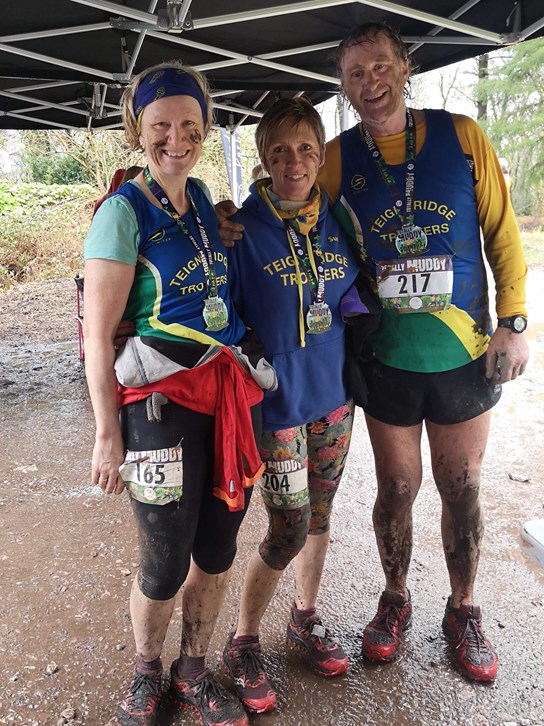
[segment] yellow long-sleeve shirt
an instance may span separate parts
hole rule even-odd
[[[484,241],[484,251],[495,280],[497,317],[502,318],[520,314],[527,315],[525,292],[527,268],[523,253],[521,238],[502,171],[495,153],[488,138],[475,121],[463,115],[452,114],[453,123],[462,149],[465,155],[472,158],[474,165],[473,175],[479,223]],[[326,190],[333,206],[339,196],[342,182],[342,162],[340,138],[336,137],[327,144],[325,163],[320,172],[318,182]],[[402,164],[405,160],[405,133],[373,138],[387,164],[392,165]],[[420,152],[426,138],[426,123],[424,119],[416,125],[416,154]]]

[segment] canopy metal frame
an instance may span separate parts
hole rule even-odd
[[[457,2],[411,2],[409,6],[385,0],[308,0],[272,5],[254,0],[236,2],[244,10],[220,15],[205,14],[222,4],[203,0],[149,0],[144,10],[142,0],[128,0],[123,4],[102,0],[57,0],[65,9],[81,8],[81,18],[101,16],[103,20],[50,28],[41,0],[27,0],[20,12],[30,15],[10,24],[23,30],[0,36],[0,128],[120,128],[119,95],[136,72],[149,64],[150,55],[156,54],[155,62],[178,55],[198,59],[190,63],[210,77],[221,126],[236,128],[247,121],[258,121],[265,106],[280,93],[294,94],[308,89],[316,102],[339,91],[339,80],[331,70],[330,58],[349,25],[338,35],[328,32],[328,38],[316,37],[312,43],[292,47],[285,40],[297,35],[286,31],[314,18],[318,29],[326,17],[365,20],[385,19],[401,28],[405,42],[423,70],[463,57],[514,44],[544,33],[544,8],[539,0],[492,0],[495,15],[502,12],[502,22],[487,24],[489,0],[470,0],[457,7]],[[257,37],[260,24],[283,18],[286,32],[263,43],[256,37],[256,53],[247,53],[249,33]],[[95,64],[79,63],[77,49],[90,40],[96,39]],[[428,6],[453,9],[444,16],[427,11]],[[439,49],[426,62],[424,52],[434,46]],[[100,53],[105,38],[108,43],[106,63]],[[462,20],[476,14],[483,21],[479,24]],[[229,32],[224,44],[217,41],[226,28]],[[55,52],[44,52],[38,49],[52,44]],[[243,49],[235,49],[232,42],[238,38]],[[420,28],[426,32],[409,33],[411,27]],[[276,49],[259,52],[262,44]],[[43,28],[34,29],[42,21]]]

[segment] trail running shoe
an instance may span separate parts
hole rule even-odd
[[[390,661],[397,657],[402,633],[410,627],[412,616],[412,607],[409,592],[407,601],[402,596],[385,590],[380,597],[377,613],[369,624],[365,628],[363,637],[362,654],[365,659],[376,662],[385,662]]]
[[[223,651],[223,664],[233,680],[235,692],[246,710],[251,713],[263,713],[273,710],[276,706],[276,695],[268,679],[263,665],[260,644],[257,642],[233,647],[231,635]]]
[[[171,669],[170,695],[177,705],[192,709],[199,717],[204,726],[249,726],[249,721],[241,703],[235,696],[228,691],[215,679],[210,671],[206,670],[203,675],[193,680],[179,680],[176,673],[177,660],[173,662]]]
[[[287,638],[290,645],[304,652],[311,667],[320,674],[326,676],[335,676],[346,672],[349,666],[347,657],[341,646],[336,643],[330,631],[325,628],[321,620],[317,615],[313,615],[304,620],[302,625],[296,625],[291,614],[287,630]]]
[[[448,600],[442,625],[443,631],[450,644],[454,663],[463,675],[473,680],[485,682],[493,681],[497,673],[498,663],[496,652],[484,633],[482,627],[481,609],[476,606],[461,605],[458,609],[451,607],[451,596]]]
[[[130,684],[119,707],[117,725],[122,726],[155,726],[157,718],[158,705],[162,690],[162,672],[158,672],[151,675],[145,675],[135,671]]]

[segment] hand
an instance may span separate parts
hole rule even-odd
[[[216,216],[220,235],[225,246],[230,247],[234,246],[235,242],[241,239],[244,229],[244,225],[229,221],[228,218],[236,213],[238,209],[231,200],[224,200],[215,205]]]
[[[115,333],[114,340],[114,346],[116,350],[127,342],[127,337],[134,335],[135,331],[135,326],[132,320],[121,320],[119,324]]]
[[[100,488],[107,494],[120,494],[124,488],[124,483],[119,473],[119,468],[123,463],[125,458],[123,442],[120,433],[113,436],[101,439],[97,436],[93,450],[92,463],[92,483]]]
[[[523,333],[516,333],[506,328],[497,328],[492,337],[486,355],[486,377],[493,383],[505,383],[515,379],[525,371],[529,355],[529,348]]]

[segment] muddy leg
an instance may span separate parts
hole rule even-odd
[[[137,652],[138,656],[145,661],[150,662],[158,658],[161,654],[164,641],[175,603],[175,597],[165,601],[153,600],[145,596],[141,591],[136,577],[131,590],[130,603],[130,610]]]
[[[296,584],[295,605],[300,610],[315,608],[320,583],[330,537],[330,531],[314,535],[309,534],[304,547],[293,561]]]
[[[367,415],[366,420],[375,459],[378,493],[373,512],[373,520],[376,538],[382,566],[386,577],[386,590],[407,596],[406,584],[412,549],[412,506],[421,485],[422,469],[420,449],[422,426],[400,427],[387,424]]]
[[[251,558],[244,580],[236,636],[247,635],[258,635],[261,620],[272,597],[283,572],[289,563],[299,555],[307,543],[307,536],[310,519],[310,505],[307,504],[299,508],[291,510],[277,509],[266,505],[269,521],[269,527],[265,538]]]
[[[265,563],[258,552],[253,553],[245,575],[240,604],[240,609],[235,637],[244,635],[258,636],[261,620],[276,589],[284,570],[274,570]]]
[[[441,426],[427,422],[427,430],[430,444],[434,478],[442,500],[442,534],[444,551],[450,578],[452,594],[452,606],[457,609],[462,604],[470,605],[473,601],[473,587],[478,565],[481,541],[484,529],[479,494],[481,468],[490,426],[490,411],[460,424]]]
[[[205,656],[225,596],[231,573],[231,569],[219,574],[211,575],[204,572],[192,561],[189,573],[183,589],[183,622],[180,654],[195,658]]]
[[[311,514],[307,540],[302,550],[293,561],[296,585],[295,604],[299,610],[308,610],[316,607],[316,602],[330,539],[330,521],[334,497],[340,484],[350,446],[354,412],[354,406],[349,402],[314,424],[308,424],[307,431],[308,458],[310,463],[308,479]]]

